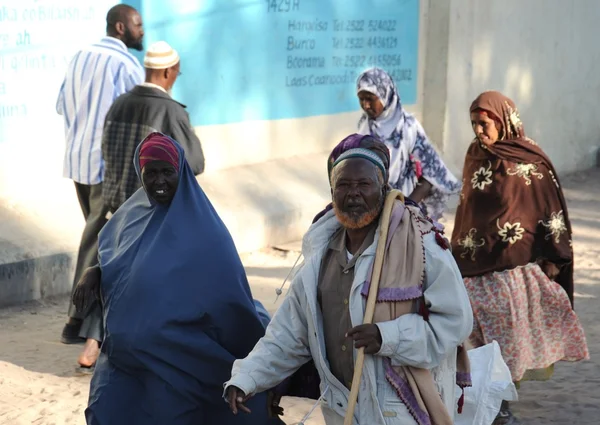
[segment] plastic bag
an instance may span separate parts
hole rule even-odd
[[[491,425],[499,412],[502,400],[511,401],[518,401],[518,395],[508,367],[502,357],[498,343],[495,341],[482,347],[474,349],[468,351],[471,369],[472,387],[465,388],[465,396],[462,414],[454,413],[454,425]],[[458,390],[456,396],[457,403],[462,391]]]

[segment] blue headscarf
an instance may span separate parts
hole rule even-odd
[[[356,87],[357,93],[364,91],[371,93],[378,97],[384,107],[382,114],[373,120],[364,112],[358,123],[359,133],[375,137],[384,142],[390,151],[391,158],[389,170],[389,182],[392,187],[401,190],[407,197],[413,192],[417,185],[419,177],[423,177],[433,185],[432,193],[422,201],[421,206],[427,215],[436,220],[440,218],[446,206],[448,196],[460,191],[461,185],[444,163],[429,140],[423,128],[416,118],[403,108],[396,86],[391,76],[381,68],[371,68],[362,73],[358,78]]]
[[[223,385],[229,378],[234,359],[245,358],[266,331],[255,306],[243,267],[230,234],[196,180],[180,145],[171,140],[179,153],[179,185],[170,206],[152,203],[143,188],[137,191],[111,218],[99,235],[99,260],[102,273],[101,287],[105,324],[105,338],[92,382],[86,418],[92,425],[134,425],[251,424],[282,423],[267,418],[265,394],[251,399],[253,414],[233,416],[222,398]],[[142,143],[137,148],[134,161],[137,173],[140,177],[139,154]],[[147,138],[165,135],[152,133]]]

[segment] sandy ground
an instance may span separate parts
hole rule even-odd
[[[84,424],[83,412],[87,399],[89,377],[75,375],[75,361],[81,346],[66,346],[59,343],[58,338],[66,313],[67,299],[59,298],[0,310],[0,424],[23,425],[39,425]],[[600,294],[600,170],[593,171],[571,176],[563,182],[569,202],[571,216],[575,230],[574,244],[576,252],[576,310],[586,330],[592,359],[588,362],[573,364],[562,363],[557,366],[554,380],[544,383],[525,383],[520,391],[520,401],[514,409],[524,424],[580,425],[600,423],[600,322],[597,318]],[[274,303],[275,289],[280,285],[296,258],[296,254],[269,250],[248,255],[243,258],[255,297],[261,300],[272,312],[278,306]],[[310,409],[311,402],[288,397],[283,403],[286,410],[285,421],[289,424],[296,422]],[[318,409],[306,425],[319,425],[324,423]]]

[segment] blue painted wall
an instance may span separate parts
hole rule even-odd
[[[139,0],[130,4],[136,6],[142,11],[146,31],[145,44],[164,39],[178,50],[182,58],[182,74],[174,89],[174,96],[187,105],[194,125],[224,124],[248,120],[269,120],[341,113],[358,109],[354,86],[357,75],[369,66],[378,65],[390,71],[395,77],[405,104],[416,103],[419,15],[419,0],[206,0],[202,1],[174,0],[167,2],[156,0]]]
[[[340,113],[358,109],[354,86],[357,75],[368,66],[379,65],[391,71],[396,77],[404,103],[410,104],[416,101],[419,0],[170,0],[132,0],[126,2],[142,12],[146,29],[145,46],[156,40],[166,40],[181,53],[183,74],[174,88],[174,97],[187,105],[194,125],[226,124],[248,120],[271,120]],[[96,41],[105,34],[105,13],[117,0],[0,0],[0,143],[49,136],[62,138],[62,119],[55,114],[55,101],[67,64],[80,47]]]

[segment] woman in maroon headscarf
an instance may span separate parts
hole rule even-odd
[[[538,145],[526,136],[516,107],[512,100],[498,92],[488,91],[477,97],[469,109],[475,138],[467,151],[463,173],[464,183],[452,238],[453,252],[462,274],[471,299],[475,320],[471,343],[479,347],[496,339],[515,382],[530,379],[550,379],[556,361],[577,361],[589,358],[584,332],[573,310],[573,261],[572,234],[566,203],[553,165]],[[505,402],[495,424],[518,424]]]

